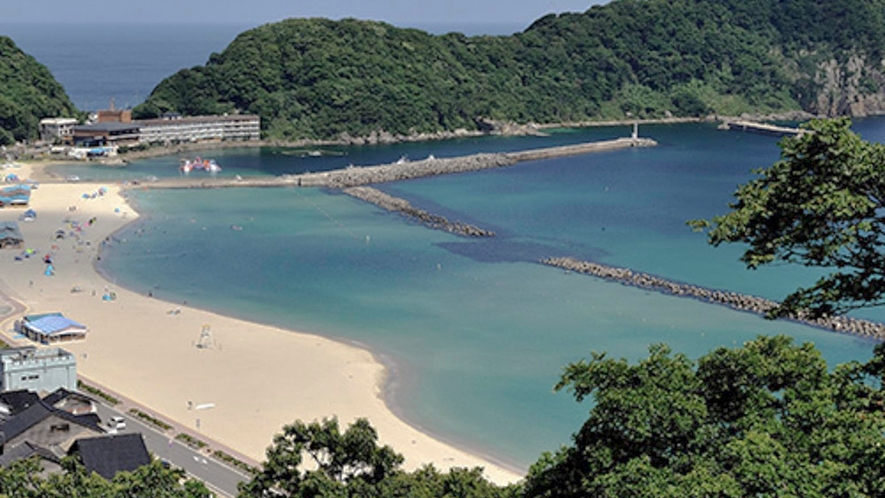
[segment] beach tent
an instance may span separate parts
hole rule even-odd
[[[54,274],[54,268],[52,264],[48,264],[45,269],[44,274],[46,276],[53,276]]]
[[[19,218],[20,221],[30,222],[35,220],[37,217],[37,213],[33,209],[29,209],[23,213]]]
[[[5,176],[5,182],[10,183],[15,183],[19,181],[19,177],[12,173],[10,173]]]

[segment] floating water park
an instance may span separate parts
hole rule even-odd
[[[187,174],[194,170],[201,171],[205,171],[211,173],[217,173],[221,171],[221,166],[217,164],[215,160],[209,159],[203,159],[197,155],[193,160],[183,159],[181,160],[181,164],[179,168],[181,172]]]

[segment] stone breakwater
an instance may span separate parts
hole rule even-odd
[[[469,237],[491,237],[496,236],[494,232],[477,227],[473,225],[450,221],[443,216],[432,214],[414,207],[408,201],[390,195],[371,187],[352,187],[341,190],[343,193],[370,203],[392,212],[397,212],[414,219],[431,228]]]
[[[520,162],[556,158],[636,147],[651,147],[657,145],[656,141],[645,138],[622,138],[619,139],[507,153],[482,153],[450,158],[432,158],[416,161],[403,161],[375,166],[351,167],[330,171],[271,177],[165,178],[150,182],[137,184],[138,188],[222,188],[245,187],[320,187],[341,189],[351,187],[496,168],[514,165]]]
[[[286,177],[287,181],[304,186],[319,186],[333,188],[343,188],[449,174],[482,170],[514,165],[521,162],[577,155],[635,147],[650,147],[658,144],[653,140],[641,138],[623,138],[612,140],[508,153],[484,153],[451,158],[429,158],[421,161],[401,162],[369,167],[355,167],[327,172]]]
[[[709,289],[694,285],[676,282],[644,273],[633,271],[629,269],[609,266],[568,257],[556,257],[542,260],[542,264],[590,275],[638,288],[678,296],[694,298],[699,300],[724,306],[741,311],[749,312],[764,316],[778,305],[777,302],[755,296],[732,292]],[[819,328],[881,340],[885,340],[885,324],[841,316],[833,317],[813,318],[798,314],[787,319]]]
[[[302,186],[315,186],[331,188],[342,188],[397,181],[494,168],[511,165],[515,162],[504,154],[476,154],[462,157],[439,159],[429,159],[365,167],[356,167],[320,173],[299,175],[293,177],[297,183],[300,178]]]

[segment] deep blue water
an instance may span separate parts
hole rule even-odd
[[[541,266],[535,262],[545,256],[568,255],[634,268],[683,281],[777,298],[816,274],[791,265],[748,272],[737,260],[740,247],[713,248],[685,225],[686,220],[723,213],[736,185],[751,178],[750,169],[775,162],[779,152],[774,137],[719,131],[712,125],[643,126],[642,133],[658,140],[661,146],[526,163],[508,168],[395,183],[380,187],[426,209],[497,231],[498,238],[474,241],[435,231],[346,196],[317,189],[282,189],[137,192],[133,199],[148,216],[119,236],[126,241],[111,248],[104,267],[124,285],[171,300],[184,300],[212,310],[366,344],[396,367],[389,395],[398,412],[431,432],[526,467],[544,450],[556,449],[579,427],[589,407],[576,404],[566,393],[551,393],[562,367],[597,350],[634,359],[642,356],[650,343],[665,342],[695,358],[716,347],[737,345],[760,334],[784,334],[817,344],[831,364],[870,357],[871,342],[790,323],[774,322],[692,300],[659,295]],[[627,128],[576,130],[547,138],[495,138],[428,144],[346,149],[347,156],[326,158],[329,162],[433,154],[440,156],[479,150],[501,150],[626,134]],[[309,159],[263,151],[225,154],[225,165],[251,165],[272,174],[301,170]],[[867,138],[882,139],[885,120],[868,120],[857,125]],[[140,174],[174,166],[172,159],[130,165]]]

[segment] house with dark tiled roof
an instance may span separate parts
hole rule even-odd
[[[97,413],[97,409],[95,401],[91,398],[78,392],[71,391],[65,388],[60,388],[44,397],[42,401],[46,404],[58,410],[64,411],[73,415],[84,415]]]
[[[9,450],[25,442],[45,448],[60,456],[66,454],[77,438],[99,435],[103,433],[98,416],[94,414],[78,416],[54,408],[40,401],[0,424],[0,454],[4,454]]]
[[[93,471],[105,478],[110,480],[120,471],[132,471],[142,466],[150,464],[151,459],[140,433],[127,433],[129,434],[109,435],[101,437],[82,438],[77,440],[70,449],[70,454],[78,455],[87,471]]]
[[[14,462],[20,460],[31,458],[35,456],[39,458],[43,471],[39,474],[44,477],[48,474],[60,472],[62,468],[60,464],[61,458],[49,450],[28,442],[25,442],[0,455],[0,467],[6,468]]]
[[[0,421],[8,419],[16,415],[25,409],[35,404],[40,401],[39,395],[33,391],[25,390],[16,390],[12,391],[0,392]]]

